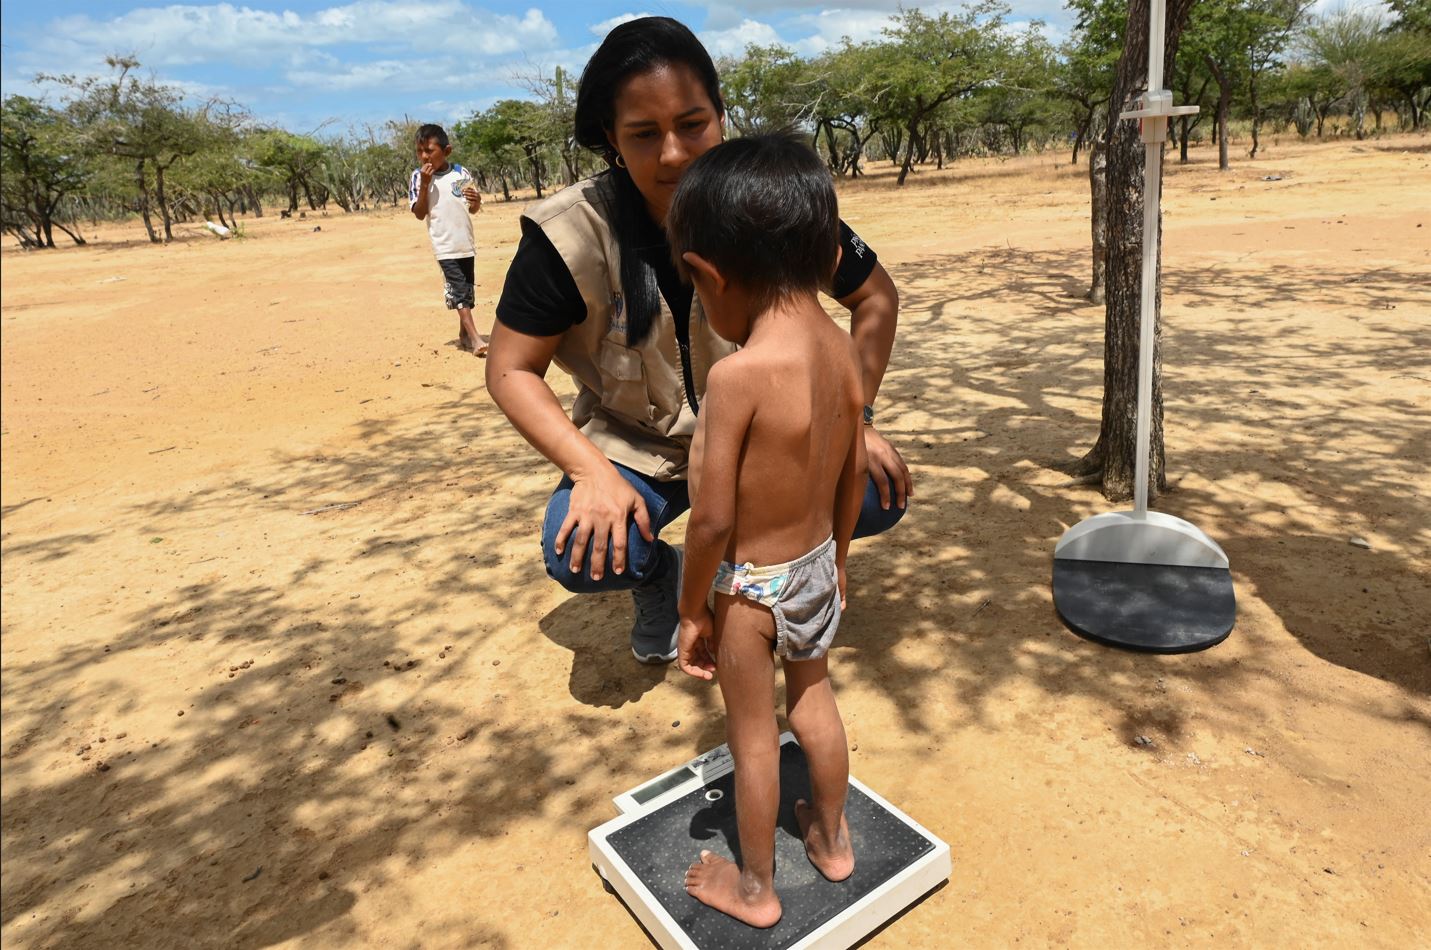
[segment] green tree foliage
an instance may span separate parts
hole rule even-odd
[[[724,58],[719,64],[728,121],[739,134],[746,135],[806,125],[819,108],[820,94],[829,90],[819,85],[811,63],[801,59],[790,49],[778,45],[760,46],[751,44],[739,60]]]
[[[1126,17],[1125,4],[1118,0],[1070,0],[1068,6],[1076,15],[1075,26],[1068,41],[1062,45],[1051,76],[1053,92],[1071,105],[1074,136],[1071,159],[1074,163],[1100,115],[1106,119],[1117,63],[1122,47],[1122,31]]]
[[[1215,117],[1219,147],[1219,168],[1230,168],[1227,134],[1234,98],[1239,90],[1246,90],[1253,123],[1253,158],[1258,148],[1257,133],[1262,117],[1263,106],[1258,94],[1265,73],[1280,65],[1279,57],[1292,37],[1292,32],[1306,8],[1307,0],[1201,0],[1193,9],[1181,55],[1201,60],[1219,89]]]
[[[57,227],[78,244],[85,244],[77,224],[66,225],[61,219],[64,202],[85,188],[93,169],[83,153],[85,138],[69,113],[24,96],[10,96],[0,107],[0,226],[27,247],[55,247],[53,232]]]
[[[525,173],[538,196],[542,197],[552,130],[549,113],[538,104],[527,100],[507,99],[498,102],[469,121],[454,125],[453,135],[471,164],[478,165],[485,174],[495,175],[499,180],[505,199],[511,200],[511,184]]]
[[[280,129],[266,129],[256,134],[251,141],[252,155],[258,165],[269,172],[287,194],[289,213],[298,211],[300,190],[304,195],[311,209],[317,209],[318,203],[314,194],[320,194],[321,182],[320,174],[324,159],[324,145],[310,136],[298,135]]]
[[[869,141],[879,130],[878,118],[880,102],[886,87],[883,79],[874,69],[880,54],[878,46],[871,43],[855,44],[846,36],[839,46],[828,50],[811,64],[807,88],[812,99],[810,118],[817,140],[823,137],[831,171],[856,177],[861,173],[860,164]]]
[[[163,240],[172,240],[172,216],[166,188],[166,172],[177,162],[202,150],[210,124],[224,120],[227,111],[221,103],[209,102],[197,109],[186,108],[178,89],[139,75],[139,62],[132,57],[110,57],[105,61],[112,71],[108,77],[45,76],[65,88],[70,110],[91,148],[133,165],[133,195],[152,242],[162,241],[151,221],[151,210],[157,206],[162,222]]]
[[[925,123],[943,104],[968,95],[1000,78],[1011,41],[1003,30],[1007,7],[995,0],[982,0],[955,13],[941,12],[931,16],[917,9],[902,10],[883,32],[890,42],[880,45],[874,64],[883,80],[884,87],[879,96],[879,114],[902,131],[904,157],[896,183],[903,185],[910,171]]]

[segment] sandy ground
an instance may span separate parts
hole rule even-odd
[[[627,652],[628,597],[572,598],[545,578],[536,555],[539,515],[557,476],[510,428],[485,395],[480,363],[456,350],[423,227],[402,213],[246,221],[247,238],[219,243],[192,228],[167,248],[141,244],[138,230],[106,231],[92,248],[3,255],[3,937],[6,947],[641,947],[647,938],[590,869],[585,832],[613,815],[611,796],[723,740],[719,694],[673,671],[638,667]],[[1205,654],[1163,657],[1119,653],[1074,638],[1055,617],[1049,587],[1051,549],[1065,527],[1109,505],[1052,467],[1083,452],[1097,433],[1103,313],[1085,303],[1086,177],[1061,154],[923,172],[899,191],[887,171],[842,191],[844,215],[880,253],[903,294],[900,334],[879,417],[916,472],[915,506],[895,532],[855,546],[850,609],[833,660],[856,775],[952,844],[951,880],[872,939],[870,946],[1423,946],[1431,929],[1431,640],[1431,475],[1431,148],[1423,138],[1317,146],[1282,143],[1220,175],[1207,149],[1167,174],[1165,276],[1167,443],[1172,490],[1159,504],[1218,538],[1232,561],[1240,612],[1232,638]],[[515,240],[518,207],[490,201],[479,221],[479,325],[487,326]]]

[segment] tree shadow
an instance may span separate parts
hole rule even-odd
[[[1169,466],[1175,488],[1154,505],[1199,525],[1227,549],[1239,588],[1265,600],[1307,650],[1331,662],[1412,690],[1428,690],[1425,644],[1413,632],[1427,608],[1425,558],[1431,540],[1414,487],[1427,449],[1425,404],[1392,379],[1430,375],[1431,329],[1399,316],[1425,302],[1427,287],[1392,270],[1311,270],[1262,262],[1255,267],[1164,268],[1164,390]],[[954,651],[936,679],[958,681],[960,698],[976,710],[1007,676],[1029,676],[1015,660],[1029,641],[1053,632],[1070,656],[1099,659],[1084,673],[1047,657],[1033,676],[1048,691],[1108,694],[1109,670],[1130,674],[1149,662],[1070,640],[1049,611],[1048,579],[1052,547],[1064,529],[1107,505],[1093,489],[1067,483],[1057,471],[1096,437],[1102,384],[1102,309],[1082,300],[1084,255],[1004,247],[927,259],[894,268],[903,299],[899,345],[880,397],[899,427],[887,433],[917,470],[917,506],[888,539],[854,549],[851,572],[859,585],[892,572],[899,580],[873,592],[873,605],[914,601],[919,615],[949,618],[935,641]],[[1328,595],[1360,598],[1363,583],[1380,594],[1355,630],[1340,630],[1316,611],[1316,602]],[[1300,318],[1302,306],[1345,314],[1347,337],[1317,336]],[[1184,462],[1177,429],[1216,433],[1213,447]],[[1190,662],[1231,687],[1241,674],[1212,651]],[[1404,553],[1351,547],[1347,536],[1372,532],[1402,544]],[[869,595],[858,588],[846,644],[869,635],[881,640],[857,605]],[[1281,563],[1292,552],[1322,566],[1320,577],[1288,576]],[[1275,552],[1244,529],[1285,521]],[[889,683],[911,674],[876,662],[852,665]],[[1265,495],[1237,487],[1266,477],[1270,462],[1279,479]],[[1346,535],[1327,537],[1317,514],[1346,520]],[[980,542],[1023,538],[1017,550]],[[981,638],[997,617],[1005,631]],[[950,290],[948,273],[968,275]]]
[[[164,537],[205,552],[203,561],[144,562],[155,592],[126,614],[64,621],[116,629],[101,648],[85,638],[5,658],[4,913],[7,936],[34,946],[265,945],[293,938],[338,945],[367,939],[350,911],[365,888],[402,888],[403,868],[503,836],[516,822],[540,820],[552,836],[583,836],[633,762],[672,765],[723,741],[723,722],[714,713],[686,730],[665,727],[670,710],[640,701],[668,681],[715,713],[719,698],[666,668],[640,668],[626,652],[627,597],[556,597],[536,552],[540,518],[554,477],[477,390],[436,387],[422,412],[361,420],[344,455],[283,453],[122,504],[102,527],[37,539],[12,527],[34,512],[6,509],[6,586],[55,582],[53,569],[82,545],[133,562],[132,538]],[[1108,505],[1055,470],[1097,435],[1103,312],[1082,302],[1083,255],[1002,247],[891,267],[903,299],[900,340],[880,397],[885,431],[917,472],[911,512],[894,530],[852,547],[850,605],[836,646],[838,677],[895,709],[903,742],[939,746],[953,710],[979,728],[1003,729],[1001,696],[1012,685],[1095,700],[1118,735],[1176,738],[1189,730],[1185,709],[1162,683],[1169,672],[1222,698],[1208,717],[1229,729],[1261,717],[1253,686],[1285,643],[1259,629],[1234,630],[1237,647],[1175,658],[1120,653],[1079,640],[1059,624],[1048,591],[1053,544],[1065,528]],[[1157,506],[1195,522],[1228,550],[1240,594],[1263,600],[1305,650],[1336,664],[1425,696],[1428,533],[1418,486],[1424,481],[1428,328],[1411,320],[1427,287],[1393,271],[1258,266],[1165,267],[1165,389],[1171,490]],[[273,532],[272,550],[228,569],[222,532],[258,522]],[[479,944],[524,943],[500,909],[465,910],[460,923]],[[551,655],[526,663],[537,631],[566,651],[570,698],[548,696]],[[1309,331],[1298,308],[1338,313],[1348,331],[1334,339]],[[1352,629],[1316,610],[1329,597],[1365,605]],[[6,613],[6,644],[22,641],[47,619]],[[1409,704],[1384,715],[1427,724]],[[152,695],[183,696],[172,709],[152,709]],[[1195,459],[1178,433],[1198,430]]]
[[[630,755],[667,763],[689,758],[690,731],[631,734],[612,709],[564,711],[559,720],[528,714],[544,671],[524,668],[522,642],[537,634],[513,619],[542,616],[551,597],[537,558],[518,563],[502,535],[467,544],[467,525],[528,524],[534,542],[550,481],[524,446],[504,450],[507,422],[473,391],[435,391],[431,412],[360,421],[345,455],[278,453],[251,468],[201,477],[193,490],[174,485],[130,503],[91,534],[5,538],[6,583],[39,584],[80,544],[122,559],[135,538],[159,537],[211,555],[173,570],[161,559],[142,607],[101,621],[116,632],[99,645],[84,636],[36,652],[8,650],[1,694],[5,709],[3,921],[8,936],[32,946],[263,946],[298,938],[336,945],[365,941],[350,911],[364,890],[404,887],[401,870],[506,833],[516,821],[542,819],[557,835],[584,836],[587,816],[608,806],[600,782]],[[663,675],[604,657],[573,610],[553,638],[575,638],[574,692],[600,694],[596,674],[607,662],[639,697]],[[258,521],[274,532],[276,548],[230,567],[220,539],[228,529]],[[469,943],[504,946],[512,936],[498,911],[465,905],[461,923]],[[6,645],[25,640],[43,618],[6,612]],[[129,564],[128,584],[151,573],[147,564]],[[153,696],[183,697],[168,710],[153,709]]]

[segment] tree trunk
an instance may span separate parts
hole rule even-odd
[[[155,195],[159,208],[163,224],[165,241],[172,241],[171,217],[165,194],[164,183],[164,165],[157,161],[155,165],[156,171],[156,184]]]
[[[908,140],[901,169],[897,178],[897,186],[903,185],[912,166],[914,150],[916,145],[916,130],[917,120],[911,120],[908,129]]]
[[[1216,111],[1215,130],[1219,152],[1219,170],[1226,170],[1230,169],[1227,138],[1227,125],[1232,91],[1230,77],[1211,57],[1205,56],[1204,60],[1218,85],[1219,95]]]
[[[74,241],[77,246],[85,246],[87,243],[83,237],[78,233],[78,225],[76,222],[76,230],[72,231],[58,220],[52,222],[54,226],[59,228]]]
[[[251,185],[244,186],[244,193],[247,200],[247,204],[251,207],[254,218],[262,218],[264,213],[260,197],[256,189]]]
[[[1088,150],[1091,199],[1092,262],[1092,278],[1088,298],[1093,304],[1103,304],[1105,300],[1105,288],[1107,253],[1107,150],[1104,142],[1095,140]]]
[[[289,206],[288,210],[291,216],[299,210],[298,185],[296,179],[289,179],[288,186]]]
[[[1253,71],[1250,75],[1248,82],[1249,100],[1252,118],[1251,129],[1252,146],[1249,153],[1249,158],[1255,159],[1260,148],[1260,131],[1262,116],[1258,94],[1257,72]]]
[[[539,156],[534,149],[528,149],[528,156],[531,172],[532,179],[535,189],[537,199],[541,199],[543,195],[542,171]]]
[[[1125,32],[1125,46],[1119,61],[1107,137],[1108,245],[1103,398],[1100,431],[1093,449],[1070,469],[1079,474],[1098,474],[1105,497],[1121,499],[1131,496],[1136,469],[1137,377],[1143,241],[1143,144],[1139,139],[1137,123],[1118,120],[1116,114],[1130,108],[1146,86],[1149,0],[1131,0]],[[1158,310],[1156,299],[1153,313],[1147,317],[1155,321],[1150,451],[1149,498],[1165,486]],[[1167,8],[1164,73],[1171,74],[1180,36],[1194,0],[1170,0]]]
[[[136,164],[136,177],[138,188],[138,208],[151,243],[162,243],[155,231],[150,215],[148,189],[144,171],[145,159],[140,158]]]

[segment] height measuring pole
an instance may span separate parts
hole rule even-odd
[[[1228,559],[1218,544],[1186,520],[1148,509],[1152,383],[1157,303],[1162,153],[1170,117],[1197,113],[1197,106],[1173,107],[1171,91],[1163,88],[1166,0],[1150,0],[1147,89],[1135,109],[1119,114],[1121,120],[1138,120],[1144,149],[1144,212],[1139,339],[1134,510],[1098,514],[1068,528],[1054,550],[1053,601],[1064,622],[1079,634],[1110,645],[1155,652],[1186,652],[1207,648],[1227,638],[1235,619],[1235,600]]]
[[[1173,107],[1171,92],[1163,88],[1163,67],[1165,52],[1165,0],[1151,0],[1150,15],[1147,89],[1138,109],[1120,113],[1121,120],[1140,120],[1140,137],[1144,144],[1144,213],[1136,438],[1134,513],[1140,519],[1146,517],[1149,475],[1152,374],[1155,340],[1160,221],[1162,147],[1167,138],[1168,121],[1171,117],[1197,113],[1198,106]]]

